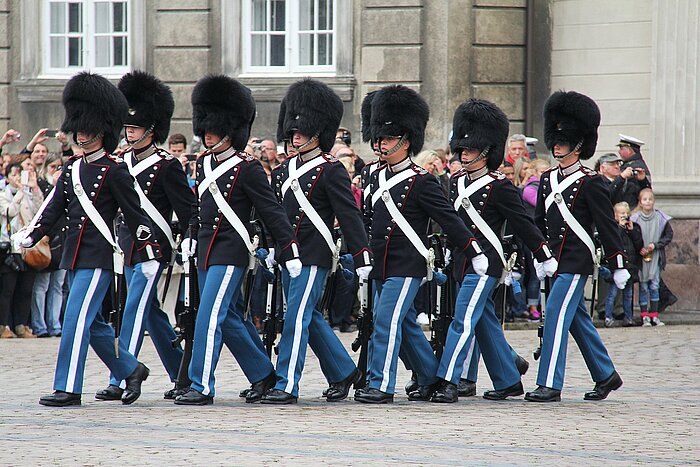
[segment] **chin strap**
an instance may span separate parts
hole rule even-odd
[[[554,154],[552,150],[552,155],[555,159],[560,160],[565,158],[571,155],[577,151],[580,150],[584,141],[580,140],[572,150],[566,154],[558,156]]]
[[[214,152],[220,147],[230,141],[230,136],[226,135],[226,136],[213,146],[211,148],[207,147],[207,149],[213,152]],[[205,146],[206,148],[206,143]]]
[[[152,134],[154,129],[154,124],[152,124],[144,133],[141,137],[134,141],[129,140],[127,136],[126,140],[132,148],[136,145],[140,144],[142,142]]]
[[[488,146],[473,160],[468,162],[462,161],[461,162],[463,167],[466,167],[479,161],[486,159],[489,151],[490,151],[491,147],[492,146]]]
[[[84,142],[81,142],[77,141],[77,133],[73,133],[73,139],[76,144],[81,148],[83,148],[88,145],[92,144],[97,141],[101,138],[103,137],[103,133],[99,133],[89,140]]]
[[[299,146],[295,146],[292,142],[292,147],[297,151],[300,153],[302,152],[317,141],[318,141],[319,135],[318,133],[313,136],[305,143]]]
[[[381,155],[386,156],[384,157],[389,156],[395,153],[401,149],[406,143],[407,142],[407,138],[405,134],[403,134],[397,144],[390,149],[386,151],[382,151],[380,150]],[[383,138],[379,138],[379,144],[381,144],[381,139]]]

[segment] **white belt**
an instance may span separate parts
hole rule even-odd
[[[80,176],[80,168],[82,160],[80,157],[72,164],[72,182],[74,191],[81,205],[87,216],[93,224],[107,241],[112,245],[114,252],[113,256],[114,266],[114,271],[118,274],[123,274],[123,252],[115,241],[111,231],[103,218],[89,199],[81,183]]]
[[[156,225],[165,235],[174,253],[177,247],[173,237],[172,231],[169,224],[163,216],[148,198],[141,187],[136,177],[145,170],[149,168],[162,159],[158,154],[151,155],[143,161],[135,168],[132,161],[131,152],[125,154],[124,159],[131,174],[134,178],[134,187],[139,197],[141,205],[145,212],[153,221]]]
[[[368,170],[368,178],[378,169],[379,163],[378,161],[377,163],[371,164]],[[363,188],[363,198],[366,203],[368,197],[370,196],[371,192],[369,188],[369,183],[367,186]]]
[[[555,203],[565,221],[574,233],[586,246],[589,250],[594,264],[594,268],[597,269],[599,262],[593,240],[580,223],[573,215],[564,201],[562,193],[578,180],[585,176],[584,172],[578,171],[576,173],[564,179],[563,183],[559,183],[557,173],[553,172],[550,176],[550,182],[552,191],[545,200],[545,212],[547,212],[553,203]]]
[[[493,181],[493,180],[488,174],[479,178],[467,186],[467,176],[462,177],[461,183],[457,182],[458,188],[458,195],[454,203],[454,210],[459,211],[460,207],[463,208],[473,223],[495,249],[504,267],[507,268],[503,247],[499,238],[479,213],[469,199],[470,196],[483,188]]]
[[[379,186],[377,191],[373,194],[372,199],[373,205],[379,198],[383,201],[394,221],[421,256],[425,257],[427,271],[426,278],[428,281],[432,280],[434,257],[434,253],[432,249],[428,249],[410,224],[395,204],[390,192],[390,188],[407,179],[414,175],[414,172],[407,170],[396,175],[387,182],[386,175],[387,168],[383,168],[379,174]]]
[[[243,241],[249,253],[249,262],[248,269],[254,269],[256,264],[255,253],[259,240],[256,234],[251,242],[248,232],[244,224],[222,195],[217,184],[217,179],[240,163],[242,159],[236,155],[225,161],[213,171],[212,166],[213,156],[210,154],[205,156],[202,162],[205,177],[198,187],[198,193],[200,200],[205,192],[209,191],[222,214],[238,234]]]
[[[281,192],[283,197],[290,188],[303,212],[309,219],[316,229],[322,236],[332,255],[333,261],[331,272],[334,272],[337,267],[340,249],[338,244],[333,242],[332,233],[304,193],[302,188],[299,183],[299,179],[305,174],[327,161],[321,155],[304,164],[299,170],[297,164],[300,157],[295,157],[290,160],[288,167],[288,177],[282,185]]]

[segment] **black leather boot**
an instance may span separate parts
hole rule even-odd
[[[538,386],[536,390],[529,392],[525,393],[525,400],[535,402],[557,402],[561,401],[561,391],[550,388],[543,386]]]
[[[414,391],[418,389],[419,385],[417,381],[415,373],[412,373],[411,378],[406,384],[405,387],[405,392],[407,395]]]
[[[99,400],[108,401],[112,401],[121,400],[122,395],[124,390],[117,386],[111,384],[106,388],[99,391],[95,394],[95,399]]]
[[[189,391],[189,386],[184,387],[180,387],[176,382],[174,387],[164,392],[164,399],[169,400],[175,400],[177,396],[184,394]]]
[[[606,399],[610,392],[618,389],[623,385],[623,381],[617,372],[614,370],[610,377],[601,382],[597,382],[593,390],[584,394],[584,400],[602,400]]]
[[[328,402],[335,402],[344,400],[348,395],[351,386],[357,383],[362,376],[361,372],[356,368],[348,377],[341,381],[336,383],[332,383],[326,392],[326,397]]]
[[[429,385],[419,385],[416,390],[413,391],[408,394],[408,399],[411,401],[429,401],[434,392],[440,387],[440,382]]]
[[[461,378],[457,386],[459,395],[459,397],[470,397],[476,395],[476,383],[466,379]]]
[[[363,403],[378,404],[393,403],[394,395],[386,393],[374,388],[363,388],[365,389],[356,391],[355,396],[355,401]]]
[[[197,405],[195,406],[209,405],[213,404],[213,396],[205,395],[193,389],[190,389],[185,393],[177,396],[174,401],[174,404],[179,405]]]
[[[263,404],[281,405],[288,404],[293,404],[297,403],[297,397],[278,389],[269,389],[265,394],[260,401]]]
[[[486,391],[483,395],[483,399],[494,400],[504,400],[508,397],[515,396],[521,396],[524,392],[522,382],[518,381],[517,383],[507,388],[500,390],[496,390]]]
[[[526,359],[519,355],[517,355],[515,360],[515,364],[521,376],[525,375],[527,372],[529,368],[529,363]]]
[[[142,382],[146,380],[149,375],[150,371],[144,364],[139,362],[136,368],[129,377],[126,378],[126,387],[121,398],[123,404],[128,405],[136,401],[141,396],[141,388]]]
[[[440,385],[434,392],[431,396],[430,400],[433,402],[442,403],[454,403],[458,401],[459,393],[458,386],[448,381],[442,381]]]
[[[252,384],[251,388],[249,388],[247,393],[245,397],[246,399],[246,403],[254,403],[260,401],[263,397],[266,392],[274,387],[276,383],[276,374],[273,370],[268,376],[261,380]]]
[[[41,397],[39,403],[45,406],[60,407],[81,405],[81,394],[75,394],[57,390],[52,394],[47,395]]]

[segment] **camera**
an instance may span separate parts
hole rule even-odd
[[[25,270],[24,264],[18,255],[14,254],[9,254],[4,260],[4,264],[11,270],[15,272],[20,272]]]
[[[44,136],[48,137],[49,138],[54,138],[57,136],[58,130],[46,130],[48,131],[44,132]]]
[[[12,244],[8,241],[0,241],[0,255],[6,255],[10,253],[11,245]]]

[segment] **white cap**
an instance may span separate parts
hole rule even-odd
[[[528,145],[532,145],[538,143],[539,140],[537,138],[526,136],[526,144]]]
[[[616,145],[619,146],[630,145],[641,146],[645,144],[646,143],[636,138],[626,135],[622,134],[618,134],[620,138],[620,142]]]

